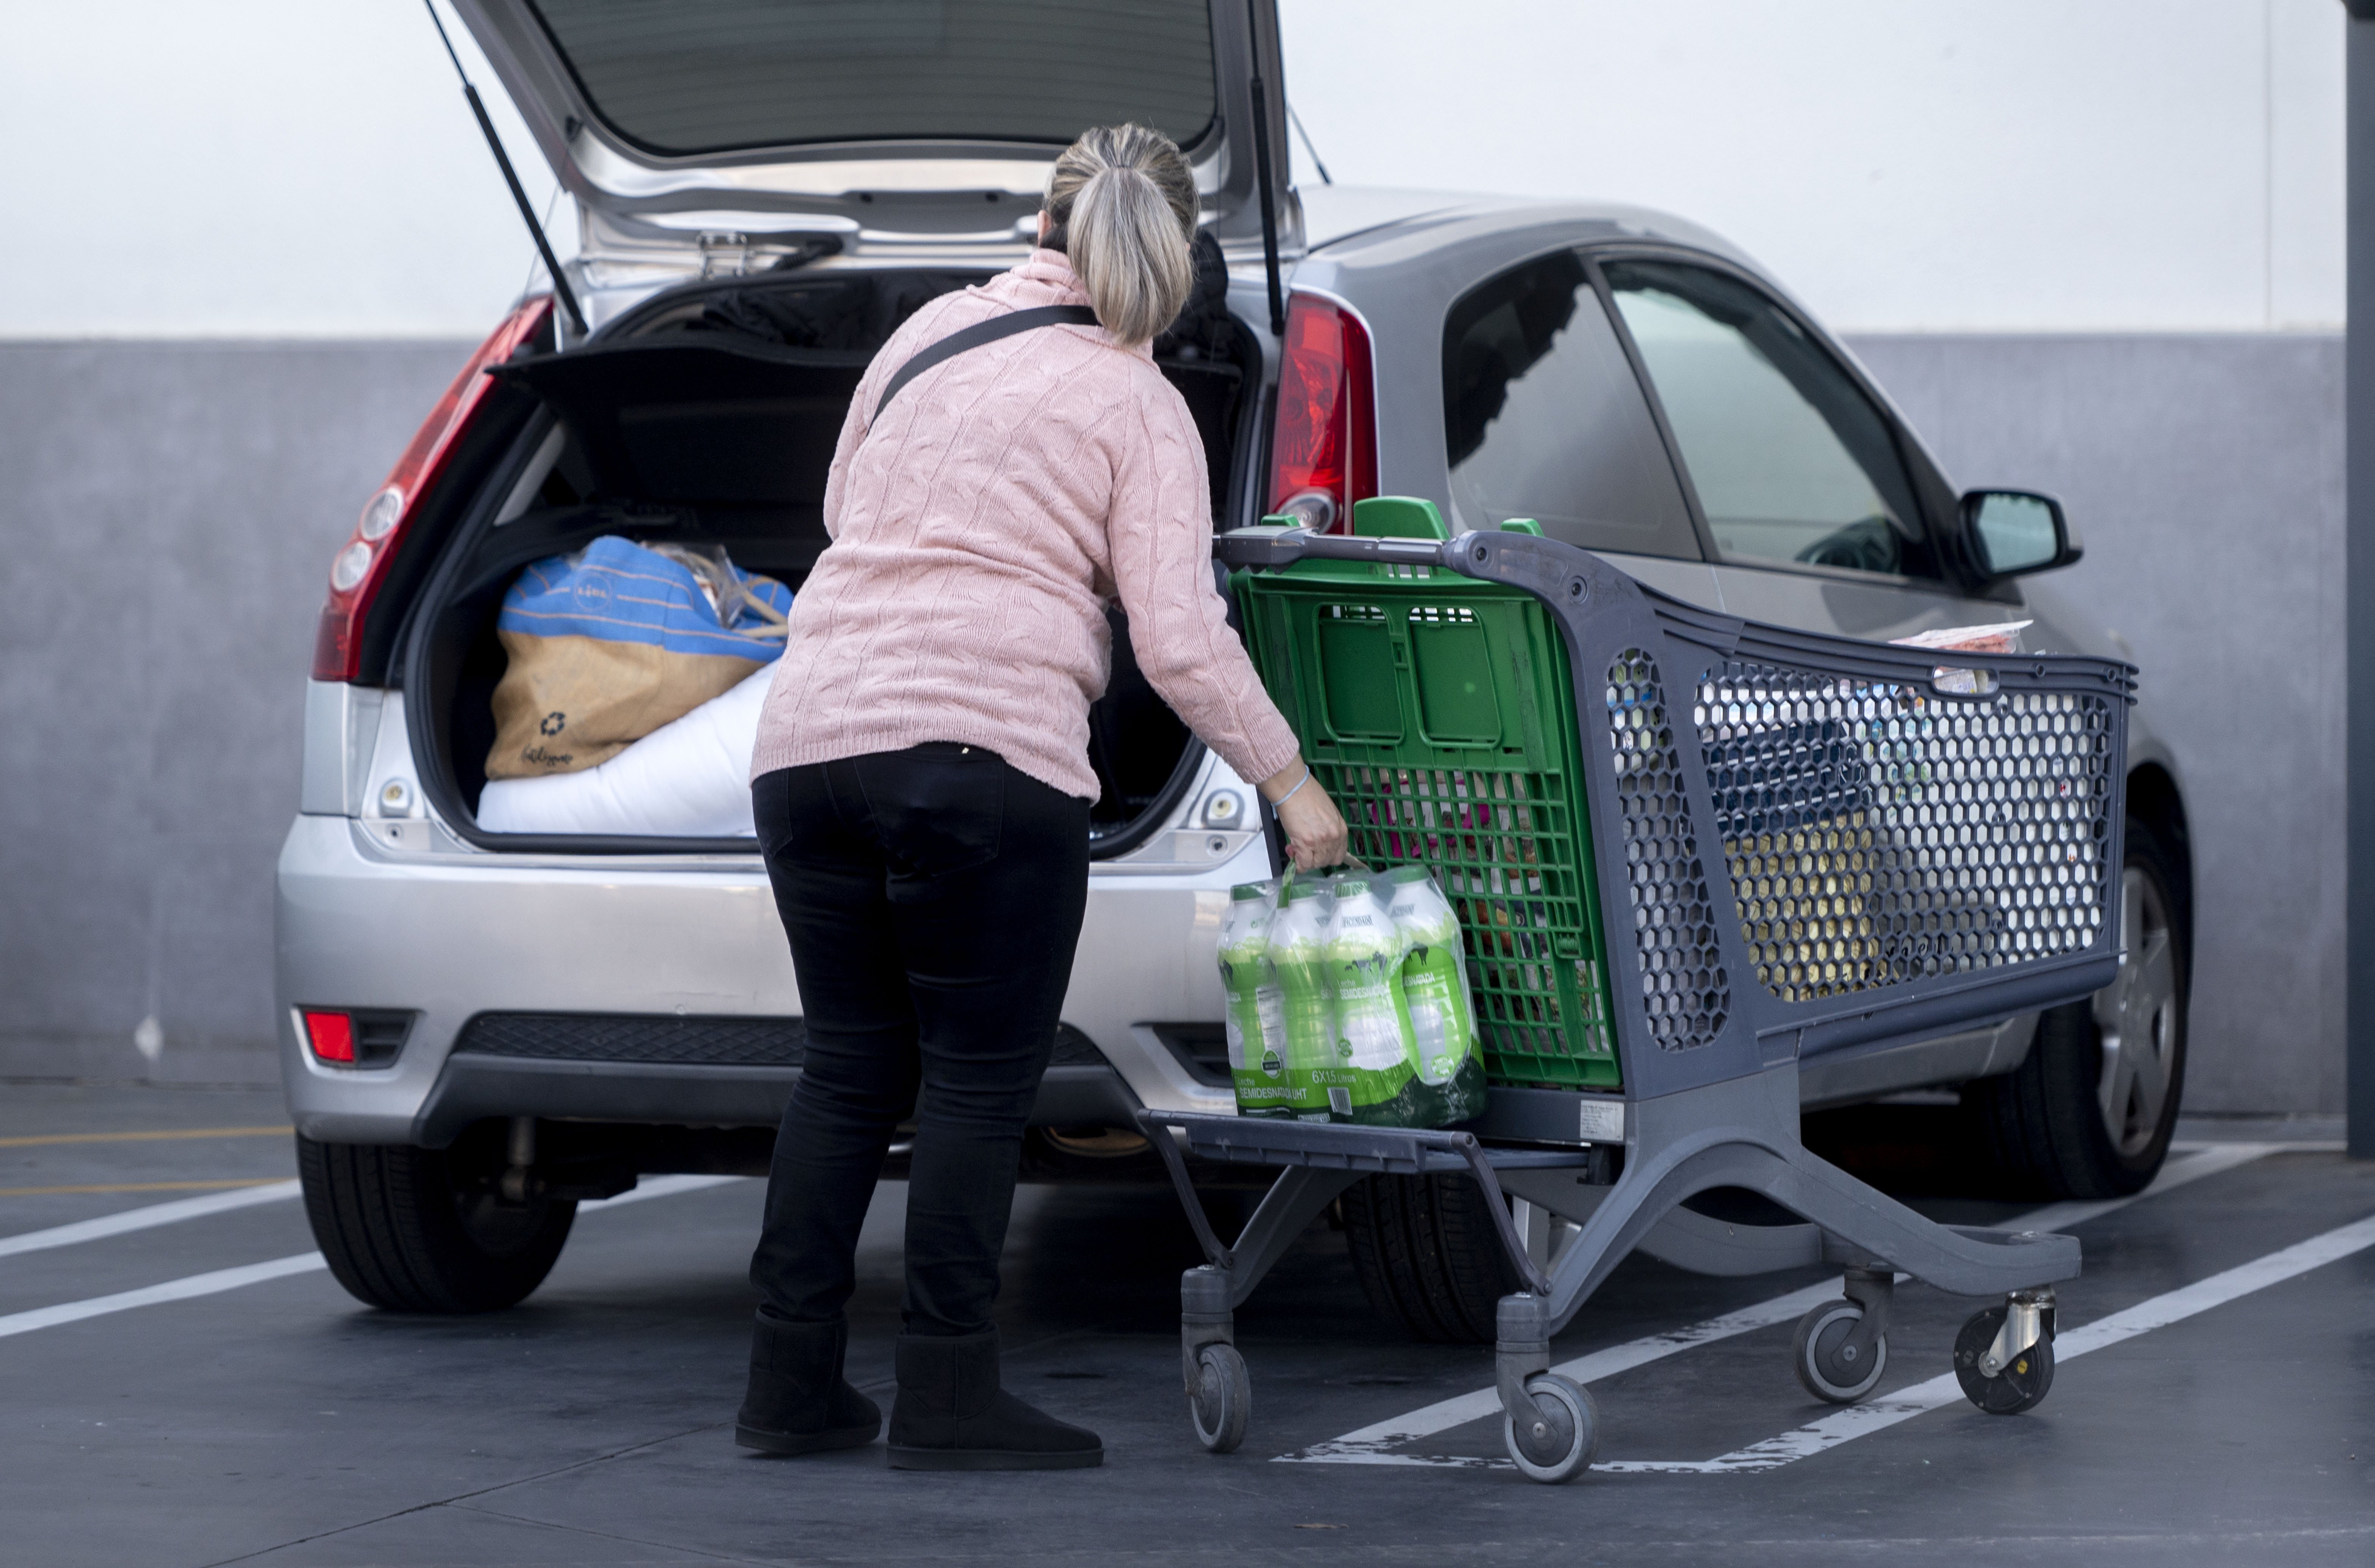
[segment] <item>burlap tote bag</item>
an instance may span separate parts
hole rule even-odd
[[[605,761],[642,737],[727,691],[783,652],[791,592],[780,583],[739,571],[719,550],[701,551],[676,546],[647,547],[606,535],[570,555],[549,558],[527,566],[505,595],[496,628],[510,662],[491,698],[497,734],[485,768],[489,779],[514,779],[576,772]]]

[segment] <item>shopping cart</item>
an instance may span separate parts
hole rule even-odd
[[[1461,1130],[1421,1131],[1145,1111],[1139,1119],[1167,1167],[1210,1261],[1183,1278],[1183,1369],[1197,1433],[1218,1453],[1243,1441],[1251,1396],[1231,1315],[1304,1228],[1364,1175],[1464,1172],[1479,1184],[1523,1291],[1498,1303],[1495,1367],[1509,1456],[1533,1480],[1565,1481],[1589,1466],[1599,1440],[1591,1395],[1549,1369],[1548,1343],[1632,1250],[1709,1275],[1839,1265],[1844,1294],[1802,1320],[1790,1351],[1799,1380],[1822,1399],[1854,1404],[1880,1383],[1897,1273],[1962,1294],[2003,1298],[1964,1325],[1952,1363],[1972,1402],[2001,1414],[2034,1407],[2051,1384],[2054,1284],[2080,1271],[2074,1238],[1936,1224],[1806,1151],[1798,1140],[1800,1056],[1974,1027],[2089,996],[2116,973],[2129,666],[2099,658],[1938,653],[1777,629],[1683,605],[1525,525],[1449,538],[1428,502],[1388,499],[1356,508],[1355,537],[1268,526],[1222,536],[1255,662],[1351,826],[1353,853],[1372,865],[1424,863],[1459,911],[1492,1092],[1486,1114]],[[1282,1168],[1239,1238],[1224,1245],[1197,1204],[1183,1150],[1200,1159]],[[1739,1225],[1683,1207],[1693,1196],[1727,1186],[1763,1195],[1799,1222]],[[1554,1254],[1543,1244],[1548,1215],[1572,1232]]]

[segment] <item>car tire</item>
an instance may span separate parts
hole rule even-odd
[[[332,1273],[349,1293],[368,1304],[400,1313],[449,1315],[488,1312],[516,1304],[541,1283],[559,1256],[573,1220],[574,1203],[543,1198],[516,1204],[502,1201],[494,1185],[500,1166],[462,1143],[450,1149],[315,1142],[301,1136],[297,1139],[300,1173],[309,1222]]]
[[[2005,1185],[2023,1193],[2063,1199],[2101,1199],[2133,1195],[2153,1180],[2166,1156],[2180,1105],[2186,1047],[2190,945],[2186,909],[2173,855],[2148,825],[2131,821],[2125,835],[2121,926],[2130,954],[2117,979],[2093,998],[2050,1010],[2041,1017],[2031,1051],[2017,1070],[1971,1084],[1966,1091]]]
[[[1417,1340],[1449,1343],[1493,1343],[1498,1301],[1524,1286],[1505,1254],[1480,1185],[1464,1173],[1415,1176],[1379,1175],[1365,1178],[1345,1191],[1340,1204],[1353,1259],[1363,1291],[1379,1315]]]

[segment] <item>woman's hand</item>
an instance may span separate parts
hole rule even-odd
[[[1273,805],[1288,843],[1289,854],[1298,870],[1309,873],[1343,862],[1348,842],[1348,827],[1333,801],[1300,758],[1260,784],[1261,795]]]

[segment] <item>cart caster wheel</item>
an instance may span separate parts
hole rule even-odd
[[[1818,1399],[1839,1405],[1856,1404],[1870,1395],[1885,1371],[1886,1338],[1884,1333],[1862,1353],[1847,1342],[1864,1312],[1857,1303],[1843,1300],[1819,1305],[1804,1315],[1797,1326],[1790,1350],[1792,1369],[1801,1384]]]
[[[1189,1399],[1192,1421],[1199,1440],[1210,1452],[1220,1454],[1234,1452],[1242,1443],[1247,1432],[1251,1399],[1249,1373],[1240,1352],[1231,1344],[1206,1345],[1198,1351],[1198,1383]]]
[[[1534,1407],[1533,1416],[1522,1425],[1505,1413],[1505,1444],[1518,1469],[1530,1480],[1548,1484],[1566,1482],[1589,1468],[1599,1450],[1600,1433],[1597,1406],[1589,1391],[1570,1378],[1545,1372],[1528,1378],[1524,1386]]]
[[[1986,1413],[2007,1415],[2023,1412],[2041,1403],[2051,1386],[2054,1364],[2050,1336],[2017,1355],[1993,1378],[1980,1373],[1979,1362],[1992,1344],[2007,1315],[2001,1305],[1982,1310],[1968,1320],[1958,1334],[1953,1354],[1954,1370],[1961,1388],[1972,1404]]]

